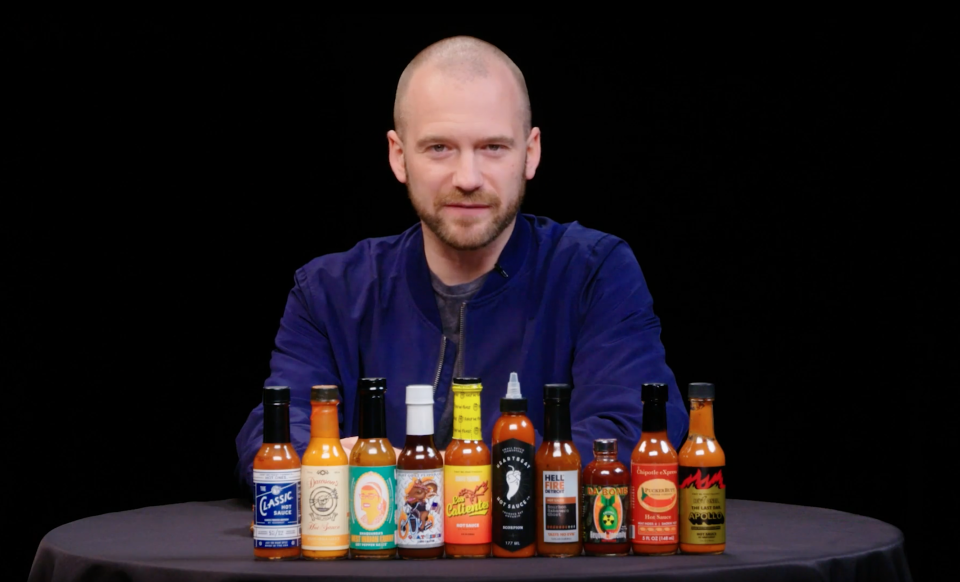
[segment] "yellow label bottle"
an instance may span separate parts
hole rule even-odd
[[[348,459],[339,439],[338,405],[340,400],[339,387],[322,385],[311,387],[311,438],[302,459],[301,472],[302,518],[302,555],[304,559],[321,560],[344,559],[349,552],[349,474]]]

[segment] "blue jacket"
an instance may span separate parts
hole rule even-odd
[[[562,225],[547,219],[521,214],[498,262],[504,273],[492,272],[476,295],[464,307],[460,342],[463,374],[482,379],[482,436],[489,445],[510,372],[517,371],[539,442],[543,431],[542,387],[546,383],[572,383],[571,412],[574,442],[585,464],[592,459],[592,441],[597,438],[618,438],[620,460],[629,466],[630,454],[640,436],[642,409],[640,386],[648,381],[670,384],[667,414],[669,440],[678,448],[689,425],[688,415],[660,342],[660,324],[641,270],[629,246],[621,239],[573,223]],[[394,447],[402,448],[405,437],[405,387],[411,383],[435,385],[435,423],[439,420],[450,391],[457,349],[443,338],[441,321],[424,253],[421,227],[419,223],[400,235],[364,240],[348,251],[318,257],[297,271],[279,327],[267,385],[283,385],[291,387],[291,437],[296,450],[302,455],[309,440],[310,387],[321,383],[341,386],[341,437],[358,434],[357,382],[362,377],[385,377],[388,436]],[[253,409],[236,440],[239,478],[252,487],[252,461],[262,442],[263,405]]]

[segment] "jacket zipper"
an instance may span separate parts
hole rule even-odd
[[[465,349],[465,308],[467,304],[466,302],[461,304],[460,310],[459,343],[457,354],[454,366],[454,374],[457,374],[458,369],[461,376],[465,375],[464,371],[462,368],[463,356]]]
[[[442,367],[444,359],[445,353],[445,347],[447,339],[443,334],[442,336],[441,347],[437,369],[433,386],[433,392],[434,396],[435,396],[441,375]]]

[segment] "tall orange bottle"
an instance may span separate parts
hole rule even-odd
[[[678,519],[679,513],[678,478],[678,455],[668,439],[665,407],[668,397],[668,385],[660,383],[642,384],[641,397],[643,403],[642,434],[631,456],[630,506],[631,518],[630,536],[634,555],[667,555],[676,554],[678,547]]]
[[[492,534],[493,552],[494,557],[522,558],[534,556],[536,549],[536,515],[534,483],[535,479],[535,433],[531,420],[526,416],[527,400],[521,396],[519,379],[514,371],[509,378],[507,394],[500,402],[501,416],[493,427],[492,438],[493,524]]]
[[[282,560],[299,559],[301,552],[300,541],[300,459],[290,441],[289,407],[291,390],[285,386],[268,386],[263,389],[264,428],[262,445],[253,462],[253,477],[255,501],[254,538],[254,557],[261,560]]]
[[[581,458],[572,439],[570,404],[572,386],[568,384],[546,384],[544,388],[544,437],[535,459],[536,470],[537,518],[537,552],[539,556],[562,557],[580,556],[582,550],[582,541],[580,533]]]
[[[680,549],[682,553],[701,554],[721,554],[725,549],[725,485],[723,479],[723,470],[725,466],[725,454],[716,440],[714,430],[713,405],[715,397],[715,386],[709,383],[690,383],[688,389],[688,397],[690,401],[690,426],[687,439],[679,454],[679,482],[681,509],[680,532]]]
[[[481,379],[458,377],[453,380],[454,409],[453,438],[445,453],[444,464],[444,535],[446,556],[456,558],[487,558],[491,552],[491,459],[490,450],[482,440],[480,396],[482,388]]]
[[[301,475],[302,503],[302,558],[313,560],[329,560],[346,558],[349,550],[349,474],[348,459],[339,439],[338,407],[340,396],[338,386],[320,385],[311,387],[311,437],[302,459]]]

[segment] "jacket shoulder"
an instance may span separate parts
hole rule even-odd
[[[575,221],[562,224],[545,217],[525,216],[530,222],[539,243],[543,247],[552,249],[556,255],[578,257],[585,259],[601,259],[621,244],[629,250],[629,245],[619,237],[602,231],[586,227]]]

